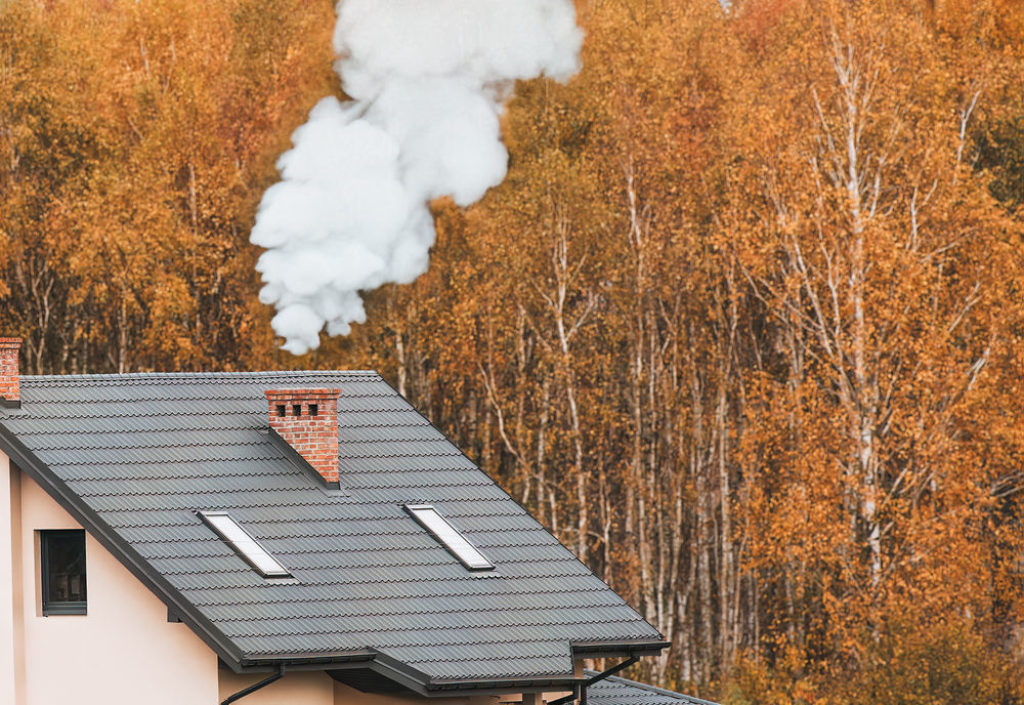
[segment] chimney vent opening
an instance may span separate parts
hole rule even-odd
[[[318,404],[310,404],[308,407],[308,412],[309,416],[314,417],[318,417]]]
[[[276,405],[276,415],[279,417],[286,417],[286,405]]]
[[[292,408],[293,412],[293,416],[300,417],[301,415],[301,408],[302,408],[301,404],[295,404]]]

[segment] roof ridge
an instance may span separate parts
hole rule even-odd
[[[241,379],[255,377],[290,376],[301,376],[305,375],[322,376],[352,375],[357,376],[380,376],[379,372],[372,370],[265,370],[263,371],[214,371],[192,372],[153,372],[69,374],[21,375],[21,381],[84,381],[107,382],[160,379],[158,380],[213,378]]]

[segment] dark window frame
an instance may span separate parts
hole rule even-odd
[[[87,585],[87,559],[85,535],[85,531],[81,529],[63,529],[59,530],[39,530],[41,604],[43,616],[60,615],[87,615],[88,590]],[[82,579],[83,589],[86,599],[78,601],[56,601],[50,599],[50,541],[54,539],[69,536],[80,537],[82,542],[82,560],[83,564]]]

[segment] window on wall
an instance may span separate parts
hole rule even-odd
[[[85,534],[84,530],[48,530],[40,532],[40,546],[42,609],[44,615],[83,615],[87,613],[87,600]]]

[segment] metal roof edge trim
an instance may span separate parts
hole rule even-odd
[[[444,698],[474,696],[489,696],[513,693],[572,691],[576,686],[586,682],[581,679],[554,679],[543,677],[519,677],[492,681],[469,682],[465,685],[454,685],[428,689],[422,693],[425,697]]]
[[[365,651],[324,654],[285,655],[281,654],[241,658],[241,666],[245,672],[268,671],[283,664],[290,670],[344,670],[368,666],[372,671],[425,697],[445,697],[541,691],[554,689],[569,690],[587,679],[553,674],[504,678],[450,679],[433,679],[407,664],[374,649]],[[607,655],[610,650],[618,648],[624,653],[645,652],[652,653],[667,646],[668,642],[603,642],[589,645]],[[574,655],[580,650],[574,645],[570,645]]]
[[[670,642],[664,641],[603,641],[601,642],[580,642],[571,644],[572,651],[574,656],[583,656],[592,654],[611,655],[647,655],[657,653],[670,646]]]
[[[240,666],[246,672],[260,672],[270,670],[283,665],[290,670],[330,670],[340,667],[347,667],[353,664],[362,664],[375,659],[378,654],[371,650],[342,652],[318,654],[314,653],[302,654],[280,654],[251,657],[243,656],[240,660]]]
[[[241,653],[228,638],[207,619],[178,591],[107,524],[62,480],[31,452],[4,424],[0,423],[0,449],[24,472],[38,484],[144,585],[159,598],[226,663],[236,670],[240,664]]]
[[[510,690],[537,689],[549,687],[558,687],[562,689],[571,689],[572,685],[584,683],[586,679],[569,676],[540,675],[538,676],[522,676],[505,678],[460,680],[454,679],[434,679],[429,682],[429,689],[436,694],[441,693],[449,695],[455,690],[480,694],[484,691],[506,692]]]
[[[375,649],[360,652],[341,652],[332,654],[274,655],[241,658],[241,666],[245,672],[264,672],[283,665],[290,670],[345,670],[369,666],[370,670],[425,697],[448,697],[551,690],[569,690],[586,680],[572,676],[561,677],[554,675],[530,676],[509,678],[445,679],[432,679],[426,674],[402,662]]]
[[[430,694],[427,685],[430,679],[427,675],[394,658],[388,656],[375,649],[370,648],[364,651],[293,655],[278,654],[243,658],[240,663],[245,671],[267,671],[277,667],[284,666],[291,670],[346,670],[368,666],[373,671],[391,681],[402,685],[425,697]]]

